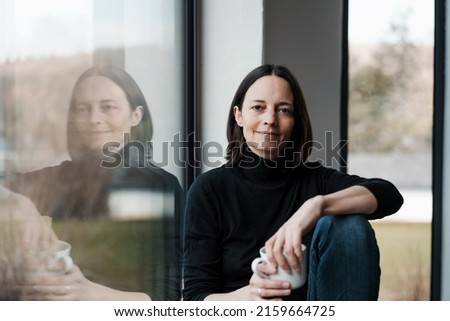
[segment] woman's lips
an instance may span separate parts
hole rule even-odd
[[[276,137],[280,136],[280,134],[276,132],[264,131],[256,131],[256,133],[260,134],[266,137]]]
[[[85,133],[93,135],[100,134],[110,133],[110,131],[88,131]]]

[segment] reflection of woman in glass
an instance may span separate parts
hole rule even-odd
[[[178,259],[178,214],[183,205],[183,198],[181,188],[175,176],[150,163],[151,153],[152,123],[144,96],[136,83],[129,74],[118,68],[105,67],[87,69],[76,82],[71,99],[68,120],[68,148],[71,159],[56,166],[13,176],[6,186],[29,197],[36,205],[40,213],[52,217],[58,236],[72,243],[74,260],[77,265],[71,272],[60,277],[47,277],[40,280],[27,295],[27,299],[87,300],[163,299],[177,300],[180,296],[180,283]]]
[[[378,246],[368,219],[378,219],[397,211],[404,200],[394,185],[384,179],[367,179],[353,175],[348,175],[314,162],[307,161],[312,144],[312,131],[307,109],[300,86],[292,73],[283,66],[263,65],[250,72],[240,84],[230,107],[227,129],[229,144],[227,150],[227,164],[203,174],[191,185],[186,202],[184,292],[184,300],[375,300],[378,295],[380,275]],[[294,291],[287,282],[263,278],[252,272],[250,262],[259,255],[259,249],[265,245],[269,262],[259,268],[266,275],[274,274],[279,267],[287,271],[300,269],[299,260],[304,258],[301,249],[302,242],[308,249],[308,282]]]

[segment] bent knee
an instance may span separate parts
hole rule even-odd
[[[375,234],[366,216],[362,214],[350,214],[352,215],[326,216],[320,219],[317,224],[315,233],[320,233],[327,238],[331,238],[333,242],[340,243],[342,242],[347,243],[353,243],[363,245],[372,246],[376,245],[376,241]]]

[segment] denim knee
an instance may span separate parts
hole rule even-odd
[[[314,229],[310,246],[309,279],[309,288],[308,295],[309,299],[354,300],[375,300],[378,295],[380,277],[381,273],[379,265],[379,250],[374,232],[365,215],[344,215],[340,216],[326,216],[320,219]]]
[[[319,220],[314,230],[312,243],[323,245],[327,242],[333,241],[332,242],[334,246],[343,245],[355,249],[359,248],[364,249],[369,249],[378,250],[375,234],[365,215],[353,214],[355,215],[325,216]]]

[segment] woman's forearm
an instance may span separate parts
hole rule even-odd
[[[219,293],[215,294],[211,294],[206,297],[205,297],[204,301],[230,301],[239,300],[233,297],[232,297],[230,293]]]
[[[378,206],[376,197],[365,187],[361,186],[353,186],[343,190],[323,196],[320,196],[322,204],[322,215],[330,215],[353,214],[359,213],[360,214],[371,214],[375,212]]]
[[[117,290],[110,288],[100,284],[95,283],[91,283],[88,290],[85,292],[86,298],[81,298],[79,299],[91,301],[90,300],[96,301],[94,300],[109,301],[147,301],[152,299],[147,294],[139,292],[129,292]]]
[[[206,297],[205,297],[204,301],[235,301],[250,300],[249,293],[249,287],[251,286],[245,286],[243,287],[238,289],[234,291],[227,293],[217,293],[211,294]]]

